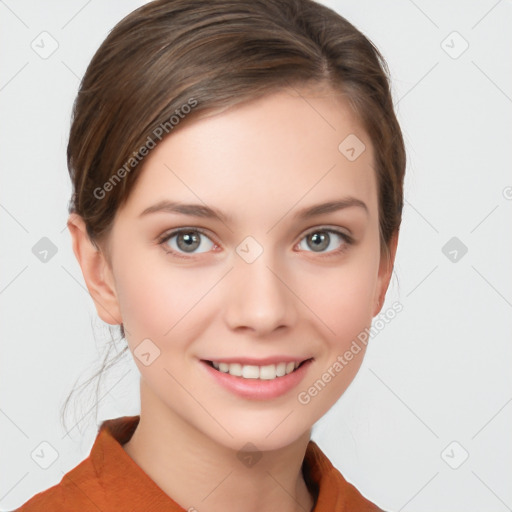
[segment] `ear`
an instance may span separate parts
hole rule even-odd
[[[385,254],[382,255],[379,267],[378,278],[378,282],[376,294],[376,302],[372,316],[376,316],[381,310],[383,306],[386,294],[392,274],[396,254],[399,232],[397,229],[392,236],[389,245],[389,257]]]
[[[82,217],[75,213],[71,213],[67,222],[72,239],[72,247],[75,255],[81,268],[86,285],[95,305],[98,314],[103,321],[112,325],[122,324],[122,319],[116,294],[114,278],[109,264],[103,252],[92,243],[87,233],[85,223]]]

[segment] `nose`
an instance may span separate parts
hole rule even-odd
[[[270,251],[264,251],[256,260],[250,263],[237,256],[234,267],[227,282],[226,289],[226,307],[223,308],[226,322],[231,330],[248,330],[259,336],[267,335],[277,330],[286,327],[290,328],[297,320],[297,299],[288,284],[287,274],[282,265],[278,265]]]

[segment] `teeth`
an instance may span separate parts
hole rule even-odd
[[[248,365],[243,365],[242,368],[242,377],[248,379],[256,379],[260,378],[260,367],[256,366]],[[262,369],[264,368],[263,366]]]
[[[242,365],[238,363],[229,364],[224,362],[216,362],[212,361],[213,367],[224,373],[228,373],[231,375],[251,379],[272,380],[278,377],[281,377],[294,371],[300,364],[299,362],[291,362],[287,363],[283,362],[276,364],[272,364],[264,366],[246,365]]]
[[[288,364],[283,362],[276,365],[276,375],[279,377],[284,376],[286,373],[286,369],[287,365]]]

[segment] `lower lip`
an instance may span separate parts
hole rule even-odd
[[[226,389],[243,398],[257,400],[266,400],[278,397],[284,395],[297,386],[303,379],[312,361],[308,360],[290,374],[270,380],[252,379],[248,379],[231,375],[217,370],[204,361],[200,360],[201,364],[218,383]]]

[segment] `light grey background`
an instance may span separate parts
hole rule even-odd
[[[404,133],[408,157],[403,221],[394,276],[383,311],[399,300],[404,310],[372,339],[359,375],[337,404],[314,428],[313,437],[343,475],[370,499],[389,511],[432,511],[497,512],[512,510],[512,341],[511,232],[512,190],[511,160],[512,132],[512,1],[487,0],[478,2],[392,0],[338,1],[325,1],[366,34],[383,53],[390,67],[397,113]],[[86,408],[68,437],[59,423],[59,409],[78,376],[81,383],[97,369],[102,344],[108,339],[108,331],[97,315],[72,250],[66,224],[70,185],[65,159],[71,109],[80,79],[93,54],[114,24],[144,1],[0,1],[0,138],[2,142],[0,204],[1,405],[0,509],[14,509],[36,493],[50,487],[88,455],[97,432],[96,419]],[[101,390],[99,420],[138,413],[138,370],[129,356],[110,373]],[[45,264],[37,258],[32,249],[45,236],[58,250]],[[36,463],[38,453],[51,458],[52,450],[41,442],[49,443],[59,456],[47,470]],[[51,50],[54,39],[59,46],[52,55],[43,55]],[[94,397],[93,388],[81,398]],[[455,236],[454,246],[443,247]]]

